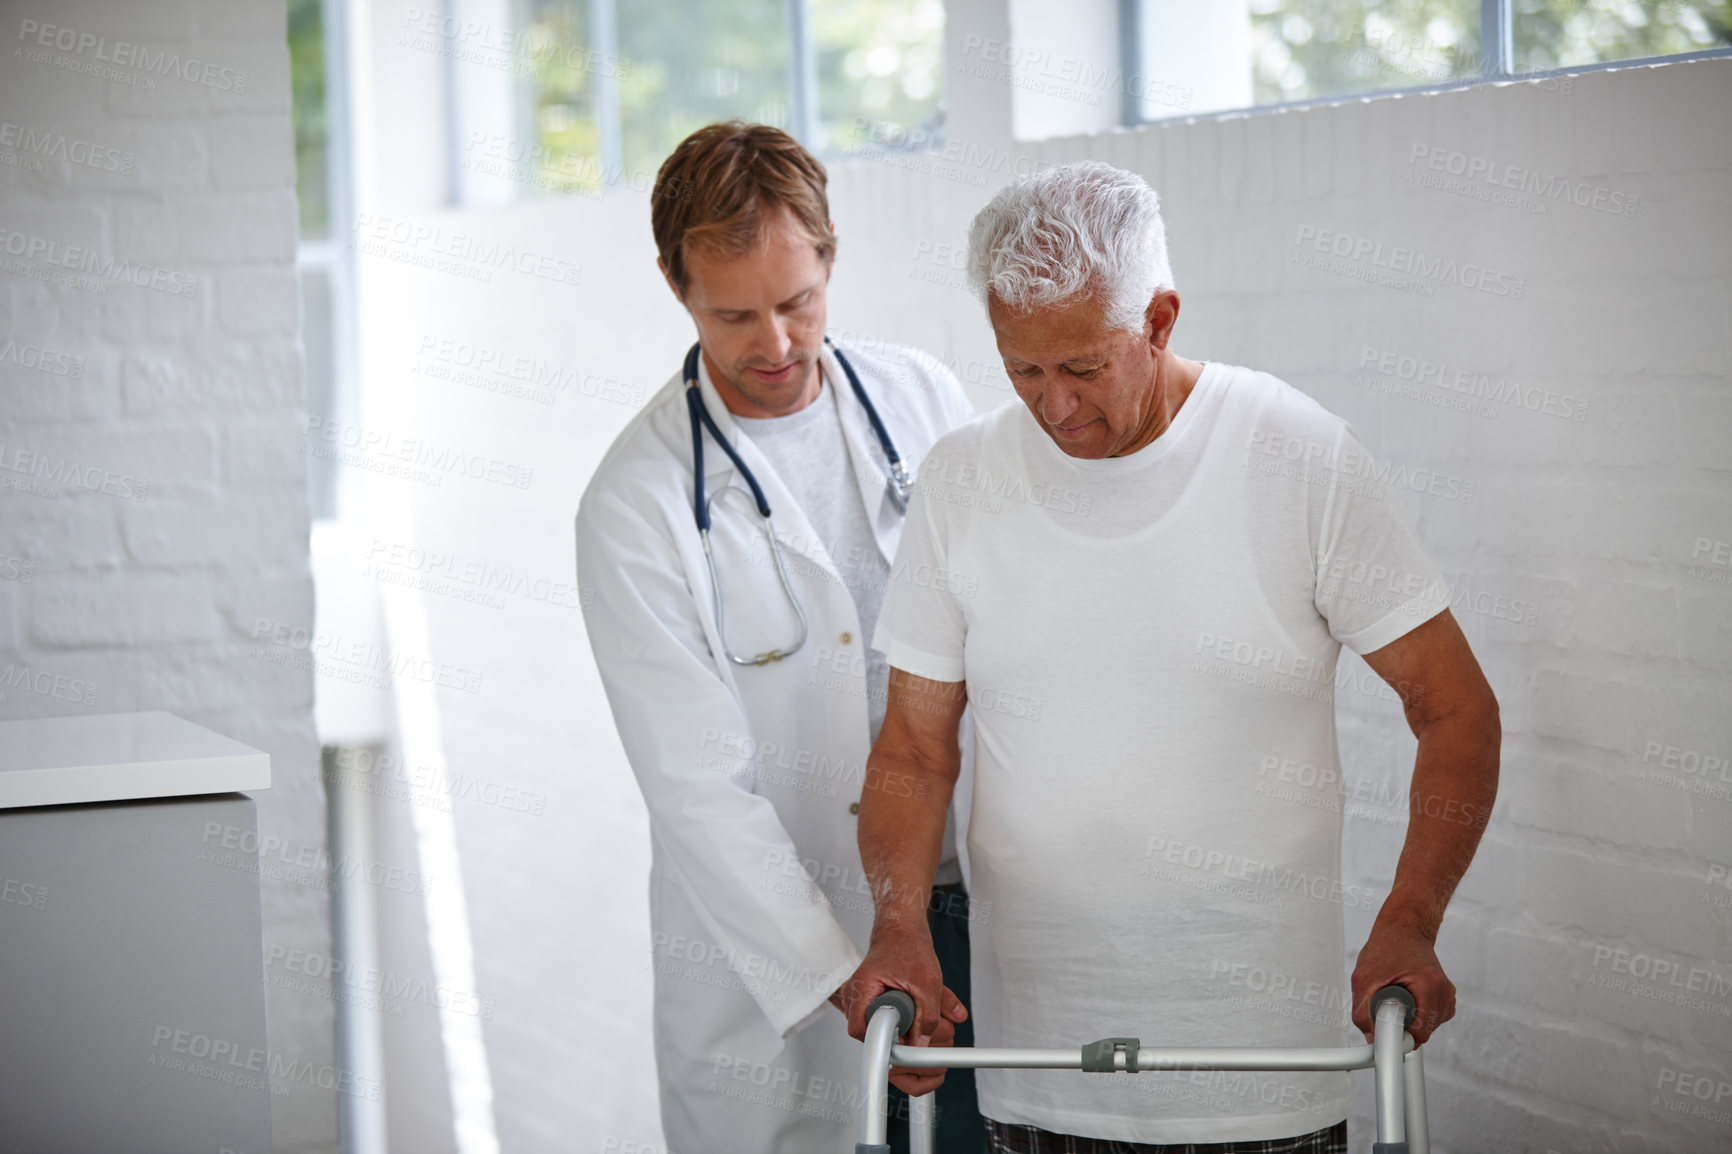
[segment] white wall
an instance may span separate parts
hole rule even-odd
[[[962,54],[950,74],[999,83],[1011,91],[1015,135],[1020,139],[1037,139],[1070,133],[1103,131],[1122,123],[1124,80],[1120,51],[1119,4],[1114,0],[1077,0],[1061,5],[1032,0],[1012,0],[1009,6],[1011,35],[1004,39],[978,34],[963,37]]]
[[[1252,38],[1250,4],[1219,1],[1199,4],[1186,0],[1139,0],[1143,12],[1140,22],[1143,64],[1131,77],[1132,93],[1142,98],[1142,119],[1153,120],[1194,112],[1249,107],[1253,101]]]
[[[1409,513],[1462,598],[1455,609],[1503,701],[1506,765],[1498,813],[1447,922],[1441,952],[1461,991],[1461,1012],[1429,1051],[1437,1150],[1703,1150],[1724,1148],[1732,1126],[1686,1113],[1699,1077],[1732,1080],[1732,952],[1724,880],[1732,855],[1732,781],[1705,782],[1700,758],[1728,756],[1729,600],[1732,275],[1727,137],[1711,118],[1732,103],[1732,62],[1626,70],[1551,82],[1208,120],[1036,144],[1010,143],[1011,85],[957,71],[967,36],[1010,38],[1005,5],[973,0],[949,10],[950,152],[835,166],[831,199],[842,243],[832,289],[831,331],[920,343],[951,363],[982,408],[1011,398],[980,310],[962,286],[959,254],[969,216],[996,187],[1039,164],[1093,155],[1144,173],[1164,195],[1184,313],[1178,343],[1185,355],[1254,365],[1281,375],[1351,420],[1373,449],[1445,493],[1408,492]],[[451,579],[425,598],[438,658],[484,673],[480,692],[439,691],[450,768],[543,800],[540,814],[472,798],[455,806],[480,993],[496,1007],[485,1028],[502,1149],[659,1142],[650,1047],[646,824],[567,591],[472,600],[472,583]],[[691,330],[655,274],[645,198],[624,194],[402,218],[436,231],[365,259],[367,381],[409,403],[392,435],[421,437],[511,465],[528,485],[410,480],[416,542],[459,568],[471,561],[554,585],[572,580],[571,515],[600,451],[677,364]],[[1429,281],[1429,296],[1294,262],[1326,231],[1462,264],[1488,268],[1521,298]],[[1399,797],[1413,749],[1393,700],[1344,662],[1340,737],[1349,779]],[[1590,207],[1547,201],[1544,215],[1407,182],[1416,145],[1471,155],[1581,187]],[[1387,802],[1349,808],[1348,880],[1375,885],[1391,871],[1405,810]],[[583,265],[575,287],[461,261],[433,270],[410,261],[459,237]],[[1429,383],[1393,396],[1367,348],[1487,377],[1495,396],[1472,414],[1434,403],[1459,397]],[[1720,983],[1696,1008],[1608,987],[1659,958],[1688,983]],[[498,361],[525,358],[568,383],[515,397],[509,376],[456,363],[486,352]],[[383,582],[431,576],[385,541],[371,543]]]
[[[397,551],[398,541],[370,536],[362,558],[384,582],[431,576],[438,584],[423,596],[436,659],[479,674],[478,692],[440,690],[446,754],[454,779],[475,783],[452,791],[481,996],[495,1005],[486,1032],[502,1149],[538,1149],[590,1133],[653,1134],[655,1098],[647,1023],[647,825],[587,651],[574,581],[571,523],[587,473],[666,368],[654,351],[680,346],[683,318],[655,275],[642,198],[623,196],[577,206],[555,201],[494,212],[417,218],[450,237],[458,232],[583,264],[579,285],[553,284],[497,268],[486,283],[370,257],[363,267],[366,299],[381,303],[366,335],[368,388],[396,390],[408,407],[387,432],[498,460],[524,487],[446,476],[437,484],[401,481],[414,495],[414,546],[451,559],[437,562]],[[509,375],[473,367],[481,357],[528,360],[560,381],[518,398]],[[487,592],[492,579],[456,577],[472,562],[499,573],[504,592]]]
[[[324,815],[311,713],[313,680],[291,650],[255,636],[259,618],[305,628],[311,618],[305,467],[299,452],[303,393],[295,255],[296,211],[284,6],[281,0],[223,0],[142,7],[122,0],[46,4],[0,1],[6,60],[0,71],[0,214],[8,264],[0,275],[0,435],[7,486],[0,493],[0,717],[168,709],[271,753],[274,786],[257,796],[261,838],[275,839],[261,883],[266,946],[329,954]],[[293,1064],[273,1100],[275,1143],[279,1151],[334,1150],[337,1133],[332,1060],[332,1003],[267,986],[272,1064]],[[143,282],[55,284],[41,278],[61,260],[81,261],[69,245],[138,268]],[[120,58],[117,41],[172,52],[216,69],[169,74]],[[45,347],[51,371],[30,368]]]

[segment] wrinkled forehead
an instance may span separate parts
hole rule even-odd
[[[1080,295],[1064,302],[1022,310],[1014,309],[989,292],[987,299],[987,309],[1001,355],[1004,359],[1038,364],[1104,360],[1121,344],[1127,335],[1109,326],[1106,312],[1099,301],[1088,295]]]

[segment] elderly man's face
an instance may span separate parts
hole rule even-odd
[[[1143,447],[1163,423],[1160,360],[1177,313],[1177,293],[1158,294],[1142,334],[1108,327],[1103,307],[1091,298],[1024,313],[1013,312],[989,293],[988,310],[1006,370],[1018,395],[1060,450],[1075,458],[1098,459]]]

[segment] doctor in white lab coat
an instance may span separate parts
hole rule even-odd
[[[885,452],[833,352],[822,344],[833,234],[823,202],[823,167],[778,130],[735,123],[702,129],[678,148],[659,173],[651,210],[664,274],[694,319],[702,348],[697,381],[705,408],[761,485],[808,628],[805,643],[789,657],[754,667],[729,661],[694,514],[693,429],[680,372],[651,398],[606,453],[582,499],[576,522],[578,579],[588,634],[622,741],[648,807],[653,853],[650,886],[655,975],[654,1033],[666,1143],[673,1154],[850,1150],[858,1129],[860,1044],[849,1038],[838,992],[868,948],[873,913],[856,842],[861,790],[911,787],[864,776],[871,731],[867,642],[852,592],[868,548],[892,565],[904,520],[889,492]],[[711,548],[722,589],[726,644],[741,657],[792,645],[800,625],[780,582],[747,481],[708,431],[704,432],[704,485],[712,512]],[[772,462],[735,421],[735,414],[762,419],[835,403],[847,457],[832,461],[856,486],[872,539],[833,552]],[[911,472],[938,436],[975,414],[954,377],[930,357],[891,345],[845,352]],[[969,790],[959,782],[950,853],[961,844]],[[898,1083],[919,1093],[942,1079],[903,1072]],[[948,580],[947,575],[890,573],[889,580]]]

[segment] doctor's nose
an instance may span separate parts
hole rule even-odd
[[[753,353],[772,364],[780,365],[786,361],[794,346],[793,336],[789,322],[783,318],[771,318],[759,331],[753,349]]]

